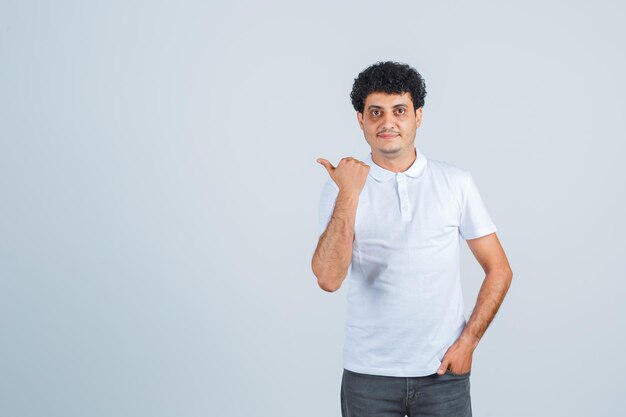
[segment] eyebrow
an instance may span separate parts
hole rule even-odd
[[[382,106],[374,105],[369,105],[368,107],[368,111],[369,110],[373,108],[378,109],[383,109],[383,107]],[[394,106],[392,107],[394,108],[403,107],[407,107],[407,104],[398,104]]]

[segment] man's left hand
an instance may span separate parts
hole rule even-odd
[[[469,372],[471,368],[473,352],[473,348],[470,344],[459,338],[452,344],[446,352],[442,360],[441,366],[440,366],[436,374],[443,375],[448,368],[452,373],[459,374],[463,374]]]

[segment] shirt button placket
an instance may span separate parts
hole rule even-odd
[[[400,208],[401,212],[402,220],[406,222],[410,221],[411,215],[411,210],[407,186],[407,179],[405,174],[401,173],[397,173],[396,176],[398,190],[398,194],[400,199]]]

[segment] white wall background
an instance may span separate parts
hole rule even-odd
[[[472,171],[514,270],[514,282],[501,309],[475,352],[472,373],[472,401],[475,416],[617,416],[623,390],[625,335],[625,211],[624,126],[626,83],[624,7],[620,2],[540,1],[518,2],[477,1],[321,2],[49,2],[0,0],[0,416],[338,416],[345,289],[329,295],[318,288],[309,264],[317,239],[317,203],[326,172],[314,159],[363,155],[368,149],[348,98],[353,79],[364,68],[378,60],[394,60],[414,65],[426,80],[428,95],[416,144],[431,158],[444,160]],[[464,243],[463,278],[468,317],[484,275]]]

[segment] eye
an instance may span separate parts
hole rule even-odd
[[[398,108],[397,110],[399,114],[404,114],[406,111],[406,109],[402,108]]]
[[[380,110],[372,110],[371,113],[371,115],[375,117],[379,116]]]

